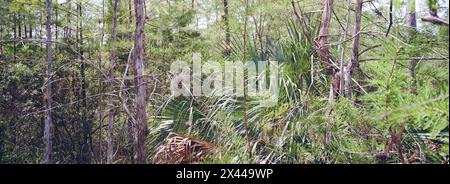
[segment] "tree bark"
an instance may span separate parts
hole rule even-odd
[[[25,23],[24,26],[24,38],[27,39],[28,38],[27,31],[27,27]]]
[[[318,37],[315,43],[315,49],[320,58],[321,62],[327,66],[328,73],[331,83],[330,98],[334,98],[338,95],[340,86],[340,77],[338,71],[336,67],[333,63],[335,63],[331,56],[329,49],[328,34],[329,36],[329,25],[330,27],[333,0],[323,0],[323,10],[320,28]]]
[[[20,20],[21,16],[19,14],[18,28],[18,35],[19,39],[22,39],[22,34],[21,21]]]
[[[342,69],[345,67],[346,63],[345,55],[347,47],[345,40],[347,40],[349,29],[351,13],[351,0],[347,0],[347,9],[346,22],[345,27],[343,27],[342,35],[340,39],[340,42],[342,42],[342,45],[340,45],[338,50],[341,49],[340,56],[340,64],[339,68]],[[339,94],[344,94],[344,87],[345,85],[344,80],[340,80],[340,83]],[[343,79],[345,78],[346,73],[344,72],[340,72],[340,78]]]
[[[135,145],[136,141],[134,141],[134,135],[133,120],[132,122],[133,117],[128,113],[126,113],[126,120],[125,122],[127,126],[127,140],[128,150],[127,148],[128,153],[128,157],[131,163],[135,162],[134,161]],[[127,30],[131,30],[130,26],[133,24],[133,14],[132,1],[128,0],[128,10],[129,14],[128,19],[128,23],[126,26]],[[133,31],[129,31],[127,34],[127,38],[131,41],[133,38]],[[126,100],[126,102],[128,106],[132,106],[132,104],[130,100]],[[125,85],[131,85],[131,81],[124,81]],[[131,72],[127,72],[125,77],[129,77]]]
[[[52,119],[51,115],[52,107],[52,84],[51,80],[52,70],[52,53],[51,44],[52,40],[51,27],[51,16],[52,4],[51,0],[46,0],[46,11],[47,17],[46,28],[47,32],[46,45],[46,52],[47,74],[47,85],[45,97],[46,103],[45,119],[44,130],[44,146],[45,144],[44,153],[44,164],[48,164],[52,163],[51,157],[52,149]]]
[[[83,131],[82,129],[83,137],[81,147],[82,147],[81,152],[81,163],[90,163],[91,159],[91,142],[92,142],[91,138],[92,124],[87,116],[89,115],[87,101],[86,96],[87,98],[87,87],[88,89],[85,72],[86,68],[84,52],[83,46],[83,27],[82,16],[83,18],[82,9],[82,5],[83,4],[79,3],[77,9],[78,9],[79,27],[79,57],[81,64],[80,68],[81,82],[81,89],[82,111],[81,109],[82,115],[82,123]]]
[[[128,31],[129,25],[130,27],[133,23],[132,9],[132,5],[131,0],[128,0],[128,9],[129,15],[128,20],[128,24],[126,26]],[[128,38],[131,40],[133,37],[133,32],[131,31],[129,31]]]
[[[344,79],[344,95],[347,97],[351,98],[352,94],[352,81],[353,73],[357,70],[359,69],[359,58],[360,34],[361,28],[362,6],[362,0],[356,0],[355,5],[355,23],[354,27],[352,44],[351,55],[350,61],[346,68],[343,72],[345,73]]]
[[[107,163],[112,165],[113,161],[113,129],[114,113],[113,109],[114,107],[112,99],[113,87],[113,75],[114,67],[116,60],[116,50],[115,46],[116,38],[117,16],[117,12],[118,0],[114,0],[113,11],[113,24],[111,38],[112,36],[112,42],[110,67],[109,72],[109,80],[108,78],[109,84],[108,106],[109,107],[108,122],[108,138],[107,159]]]
[[[230,49],[231,37],[230,33],[229,16],[229,5],[228,0],[223,0],[224,9],[224,13],[223,18],[225,26],[225,45],[226,47],[224,55],[228,56],[230,53]]]
[[[145,61],[145,55],[144,42],[145,38],[144,27],[144,0],[134,0],[135,11],[136,25],[135,32],[134,45],[132,57],[132,61],[134,64],[135,71],[136,99],[136,122],[134,126],[135,140],[135,162],[138,164],[146,164],[147,151],[146,140],[148,134],[148,130],[146,110],[146,81],[144,77]]]
[[[415,0],[409,0],[408,3],[408,27],[411,29],[409,33],[410,40],[413,41],[416,34],[417,25],[416,16]],[[411,88],[410,88],[412,93],[416,93],[415,86],[416,84],[416,80],[415,69],[418,63],[418,60],[414,59],[412,60],[411,61],[408,69],[408,73],[411,78]]]
[[[103,144],[103,140],[102,135],[104,115],[103,110],[103,92],[102,66],[102,60],[103,44],[104,40],[105,20],[105,0],[102,0],[102,21],[98,24],[102,24],[100,41],[99,45],[100,45],[98,56],[99,61],[98,65],[99,69],[98,74],[99,82],[99,86],[98,93],[100,94],[99,105],[99,117],[98,115],[99,123],[99,132],[98,137],[99,143],[97,160],[98,160],[101,165],[103,162],[102,150]]]
[[[248,78],[247,73],[244,73],[244,87],[243,104],[244,124],[245,129],[245,133],[247,148],[248,155],[251,160],[252,156],[252,149],[250,137],[250,130],[248,122],[248,103],[247,105],[248,93],[247,87],[248,85],[247,80]],[[244,66],[248,56],[247,50],[248,34],[248,26],[249,6],[249,1],[245,0],[244,28],[243,33],[243,40],[244,44],[243,49],[243,58]]]
[[[32,26],[33,25],[29,24],[29,36],[28,36],[31,40],[32,36]]]
[[[56,3],[55,6],[55,40],[58,40],[58,3]]]
[[[3,40],[3,25],[0,25],[0,40]],[[3,44],[0,44],[0,55],[3,55]],[[1,154],[0,157],[1,159]],[[0,150],[1,152],[1,148]]]
[[[16,62],[17,58],[17,53],[16,55],[17,51],[15,50],[17,50],[16,46],[17,32],[16,34],[17,30],[16,32],[16,27],[14,24],[13,29],[13,62]]]
[[[67,13],[67,17],[68,25],[71,25],[71,13]],[[73,9],[72,8],[71,0],[68,0],[67,3],[67,9],[69,10]],[[68,27],[67,34],[68,37],[71,37],[72,30],[71,27]]]

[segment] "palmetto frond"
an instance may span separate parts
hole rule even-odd
[[[210,143],[191,137],[181,135],[173,134],[173,137],[167,139],[157,150],[156,154],[154,158],[154,163],[159,164],[185,164],[197,162],[202,161],[210,155],[214,148],[214,145]]]

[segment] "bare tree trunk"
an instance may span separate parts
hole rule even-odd
[[[52,53],[51,44],[52,40],[51,27],[51,16],[52,4],[51,0],[46,0],[47,21],[46,24],[47,35],[46,42],[46,51],[47,73],[47,87],[45,96],[46,104],[45,118],[44,133],[44,146],[45,144],[44,153],[44,164],[48,164],[52,163],[51,159],[52,147],[52,119],[51,115],[52,107],[52,84],[51,80],[52,70]]]
[[[137,114],[136,122],[134,126],[135,132],[135,147],[136,145],[135,154],[135,159],[136,163],[141,164],[146,163],[147,153],[146,139],[148,134],[148,130],[146,110],[146,81],[144,77],[145,61],[145,55],[144,42],[145,38],[144,27],[144,0],[134,0],[135,11],[136,25],[135,32],[134,45],[132,57],[132,61],[134,64],[135,69],[136,101],[136,116]]]
[[[135,143],[134,139],[134,135],[133,120],[132,122],[133,117],[130,114],[126,113],[126,120],[125,122],[127,126],[127,141],[128,149],[127,149],[130,162],[133,163],[134,161],[134,150],[136,146]],[[131,30],[130,26],[133,24],[133,14],[132,1],[128,0],[128,12],[129,14],[128,19],[128,23],[126,26],[127,30]],[[133,31],[129,31],[127,34],[127,38],[131,40],[133,39]],[[130,100],[126,100],[126,102],[128,106],[132,106],[132,104]],[[124,81],[126,86],[127,85],[131,85],[131,81]],[[126,72],[126,77],[130,77],[130,72]]]
[[[58,40],[58,1],[55,5],[55,40]]]
[[[247,111],[248,113],[247,97],[248,93],[247,86],[248,86],[247,81],[248,77],[246,74],[248,73],[244,73],[244,89],[243,104],[244,122],[246,141],[247,146],[247,150],[250,160],[252,156],[251,142],[250,139],[250,129],[248,123],[248,116]],[[245,0],[245,10],[243,39],[244,44],[243,49],[243,58],[244,66],[247,59],[247,48],[248,28],[248,14],[249,4],[248,0]]]
[[[21,16],[19,14],[18,27],[18,35],[19,39],[22,39],[22,32],[21,23],[21,19],[20,21]]]
[[[71,13],[67,13],[67,21],[68,25],[71,25]],[[67,3],[67,9],[69,10],[73,9],[72,8],[71,0],[68,0]],[[69,37],[71,37],[72,30],[69,26],[68,28],[67,35]]]
[[[3,40],[3,25],[0,25],[0,40]],[[4,54],[3,53],[3,44],[0,44],[0,55]],[[1,156],[0,154],[0,158],[1,160]],[[0,150],[1,152],[1,148]]]
[[[132,9],[132,5],[131,0],[128,0],[128,9],[129,15],[128,20],[128,24],[126,26],[128,31],[129,30],[131,29],[128,29],[130,24],[130,27],[133,23]],[[130,30],[128,35],[130,40],[131,40],[133,36],[132,31],[131,32]]]
[[[17,34],[16,27],[14,24],[13,29],[13,62],[16,62],[17,58],[17,51],[16,44]]]
[[[115,46],[116,38],[117,16],[117,12],[118,0],[114,0],[113,11],[113,19],[112,36],[111,34],[112,40],[111,57],[109,73],[109,88],[108,103],[109,111],[108,118],[109,116],[108,125],[108,140],[107,159],[107,163],[109,164],[113,163],[113,128],[114,114],[113,107],[114,107],[112,99],[113,87],[113,75],[114,67],[116,60],[116,50]]]
[[[40,7],[41,1],[42,0],[37,1],[39,2],[39,12],[40,16],[39,25],[39,38],[42,39],[43,39],[42,35],[44,34],[42,33],[43,27],[43,10],[41,6]],[[42,53],[43,51],[43,44],[41,41],[40,45],[40,49]]]
[[[224,55],[228,56],[230,53],[230,49],[231,37],[230,33],[229,16],[229,5],[228,0],[223,0],[224,9],[224,13],[223,18],[225,26],[225,41],[226,49]]]
[[[258,19],[254,16],[252,16],[255,28],[255,33],[259,44],[260,54],[261,60],[265,60],[265,52],[264,48],[263,33],[264,29],[263,24],[263,20],[264,16],[260,14]],[[256,43],[255,44],[256,46]]]
[[[102,20],[101,22],[102,26],[100,42],[100,52],[98,53],[99,61],[99,66],[98,64],[99,70],[98,74],[99,82],[99,89],[98,93],[100,94],[99,111],[99,132],[98,137],[99,141],[98,156],[100,164],[104,163],[103,162],[102,155],[103,140],[102,135],[104,114],[103,113],[103,89],[102,68],[102,60],[103,44],[104,40],[105,20],[105,0],[102,0]]]
[[[28,36],[31,40],[32,36],[32,24],[29,24],[29,36]]]
[[[17,40],[17,21],[16,14],[13,15],[13,20],[14,24],[12,29],[13,33],[13,62],[16,62],[17,58],[17,48],[16,44]]]
[[[25,23],[24,26],[24,37],[25,39],[28,38],[27,35],[28,37],[27,32],[27,27]]]
[[[318,37],[316,41],[315,49],[318,54],[320,58],[321,62],[327,66],[328,73],[331,83],[330,98],[334,98],[338,95],[339,91],[340,83],[340,77],[337,69],[333,62],[335,63],[331,56],[329,49],[329,43],[328,39],[329,33],[329,28],[331,20],[331,16],[332,10],[333,0],[323,0],[323,10],[321,23]]]
[[[409,35],[411,41],[415,39],[414,38],[416,34],[417,25],[416,14],[416,4],[415,0],[409,0],[408,3],[408,27],[411,29]],[[416,83],[416,79],[415,70],[418,63],[418,60],[414,59],[412,60],[411,61],[408,69],[408,73],[411,78],[411,92],[415,94],[416,92],[415,87]]]
[[[341,49],[342,49],[340,53],[341,54],[340,59],[340,65],[339,67],[341,71],[340,74],[339,73],[341,79],[344,79],[346,74],[342,71],[344,68],[346,64],[345,53],[346,53],[347,45],[346,41],[348,36],[350,22],[351,12],[351,0],[347,0],[347,11],[345,28],[343,28],[342,35],[340,39],[340,42],[342,42],[342,45],[340,45],[338,51]],[[339,94],[344,94],[344,87],[345,85],[344,80],[340,80]]]
[[[195,0],[192,0],[191,3],[191,10],[195,10]],[[197,15],[195,15],[196,23],[196,27],[200,26],[199,25],[199,20]]]
[[[409,0],[408,3],[408,26],[413,29],[415,29],[417,28],[416,11],[416,4],[415,0]]]
[[[352,94],[352,81],[353,73],[357,70],[359,69],[359,50],[360,42],[359,44],[361,27],[362,7],[362,0],[356,0],[355,5],[355,22],[353,36],[352,44],[351,55],[350,61],[345,71],[341,71],[345,73],[344,79],[344,95],[347,97],[351,98]]]
[[[83,44],[83,27],[82,16],[83,18],[82,9],[82,5],[80,2],[77,6],[78,10],[79,26],[79,57],[81,64],[80,70],[81,80],[82,84],[81,85],[82,113],[82,121],[83,133],[81,155],[82,153],[81,163],[90,163],[91,159],[91,138],[92,124],[88,118],[87,101],[86,96],[87,98],[87,90],[88,86],[87,85],[85,72],[86,68]]]
[[[144,8],[143,14],[144,24],[145,26],[145,23],[148,17],[147,12],[147,7],[146,2],[147,1],[143,0],[143,10]]]

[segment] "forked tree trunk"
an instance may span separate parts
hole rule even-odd
[[[136,114],[137,118],[134,126],[135,140],[135,162],[138,164],[142,164],[146,163],[147,152],[146,139],[148,134],[148,130],[146,110],[146,81],[144,77],[145,61],[145,55],[144,42],[145,38],[144,29],[144,0],[134,0],[135,11],[136,25],[135,32],[134,45],[132,57],[132,61],[134,65],[135,71],[136,101]]]

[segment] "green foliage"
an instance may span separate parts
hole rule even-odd
[[[413,163],[442,163],[448,161],[449,99],[448,26],[438,26],[420,22],[417,30],[405,29],[407,23],[405,9],[427,12],[423,8],[403,0],[394,0],[394,24],[390,33],[386,37],[388,4],[376,1],[371,5],[364,6],[359,47],[360,71],[354,73],[353,78],[359,84],[353,83],[354,98],[330,98],[330,76],[315,49],[318,36],[328,36],[330,52],[337,65],[349,63],[354,21],[353,10],[349,16],[345,0],[335,0],[329,35],[318,35],[321,18],[322,5],[312,0],[296,1],[296,13],[301,14],[301,21],[293,13],[292,0],[265,1],[261,0],[249,1],[246,42],[243,40],[245,11],[243,1],[229,1],[229,22],[225,25],[223,1],[197,0],[192,8],[191,1],[173,0],[169,1],[149,0],[145,12],[145,27],[146,71],[148,91],[148,117],[149,133],[147,141],[149,158],[153,157],[158,147],[174,134],[194,137],[215,145],[212,155],[200,163],[298,163],[305,164],[372,163],[401,163],[397,148],[387,150],[389,139],[395,132],[404,131],[400,141],[406,159],[421,157]],[[114,115],[113,126],[114,163],[134,163],[133,118],[135,114],[134,81],[135,72],[130,61],[134,40],[135,17],[132,1],[119,1],[117,39],[115,44],[117,60],[114,66],[113,81],[108,80],[112,42],[110,38],[113,18],[113,1],[105,1],[105,14],[103,18],[101,1],[81,1],[83,16],[78,17],[75,1],[70,4],[53,1],[54,7],[58,7],[58,16],[52,15],[52,31],[55,36],[57,26],[59,34],[52,44],[53,71],[52,78],[54,107],[52,114],[54,124],[53,143],[53,157],[56,163],[105,163],[108,113],[111,109]],[[45,59],[45,10],[43,0],[2,0],[0,7],[0,163],[42,163],[42,139],[45,108],[46,66]],[[214,60],[222,64],[241,60],[245,52],[248,60],[257,61],[271,60],[278,61],[280,94],[278,103],[272,107],[263,107],[256,102],[265,96],[246,98],[251,158],[247,146],[243,98],[227,95],[212,97],[171,97],[169,89],[171,75],[168,71],[172,63],[178,60],[192,62],[192,53],[201,53],[203,61]],[[441,17],[448,20],[448,8],[439,8],[435,0],[426,0],[432,8],[437,8]],[[32,39],[25,36],[25,26],[32,29]],[[226,29],[230,30],[230,44],[225,43]],[[347,41],[342,38],[349,17]],[[22,36],[14,38],[14,30],[18,31],[20,26]],[[79,37],[80,28],[83,33],[83,45]],[[111,107],[107,102],[110,96],[113,102]],[[418,23],[423,13],[417,13]],[[410,58],[418,59],[416,66]],[[108,93],[110,81],[113,92]]]

